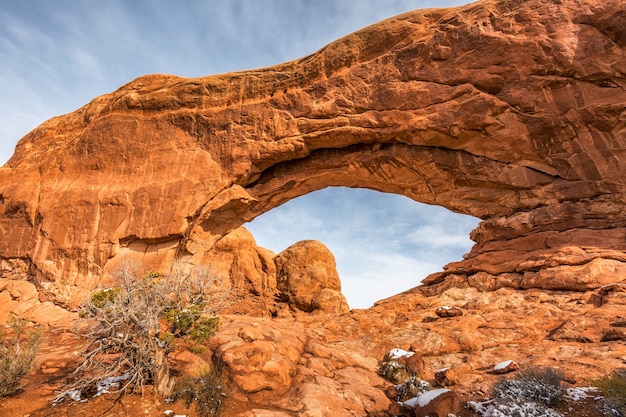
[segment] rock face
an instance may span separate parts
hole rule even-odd
[[[322,313],[341,313],[349,310],[348,304],[341,291],[341,283],[335,267],[334,256],[322,243],[314,241],[303,241],[295,244],[288,248],[276,257],[277,277],[277,288],[293,307],[299,310],[307,312],[318,311]]]
[[[592,288],[623,278],[626,245],[624,157],[626,130],[626,41],[624,4],[621,0],[486,0],[456,9],[416,11],[387,20],[336,41],[311,56],[265,69],[190,79],[160,74],[141,77],[67,115],[51,119],[25,136],[0,172],[0,277],[10,278],[9,262],[26,269],[44,296],[67,307],[124,258],[137,258],[153,268],[166,269],[175,257],[199,263],[223,236],[251,219],[291,199],[328,186],[363,187],[405,195],[417,201],[439,205],[484,219],[472,236],[477,243],[467,258],[428,280],[433,283],[455,274],[482,287]]]

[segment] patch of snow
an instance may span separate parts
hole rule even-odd
[[[389,351],[388,355],[389,359],[393,360],[398,359],[403,357],[407,357],[407,358],[412,356],[416,353],[415,352],[411,352],[398,348],[394,348]]]
[[[469,401],[468,404],[471,409],[480,414],[484,417],[488,417],[491,413],[495,407],[493,405],[495,400],[491,399],[492,400],[486,400],[481,402],[473,401]]]
[[[500,403],[493,399],[480,402],[471,401],[467,403],[471,408],[483,417],[508,417],[512,416],[527,417],[564,417],[559,413],[541,404],[530,401],[520,402],[508,401],[504,403]]]
[[[106,379],[99,383],[97,387],[97,391],[94,397],[96,397],[108,392],[109,388],[114,385],[118,386],[120,381],[124,381],[130,377],[130,373],[126,373],[122,375],[115,377],[110,377]]]
[[[52,402],[53,405],[56,405],[60,403],[67,397],[69,397],[72,401],[77,402],[85,402],[88,400],[86,399],[82,399],[81,391],[79,390],[69,390],[71,391],[66,391],[62,393],[53,399]]]
[[[513,360],[508,360],[503,362],[502,362],[494,366],[493,370],[496,371],[504,369],[509,366],[513,363]]]
[[[436,389],[428,391],[416,397],[410,399],[404,402],[404,405],[415,408],[416,406],[423,407],[430,403],[433,400],[439,396],[447,392],[450,392],[450,390],[445,388],[439,388],[441,389]]]
[[[567,388],[563,398],[573,401],[577,401],[588,398],[596,398],[598,390],[596,387],[576,387],[572,388]]]

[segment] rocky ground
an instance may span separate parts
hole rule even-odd
[[[511,359],[523,366],[551,366],[564,373],[566,387],[586,387],[595,379],[626,365],[626,286],[618,285],[588,292],[501,289],[490,292],[480,292],[473,288],[445,287],[440,284],[440,288],[420,287],[378,303],[369,310],[353,310],[340,314],[323,314],[290,318],[277,318],[230,315],[222,316],[222,328],[210,342],[210,352],[224,363],[224,376],[228,380],[229,393],[224,416],[387,416],[393,402],[388,397],[391,384],[380,375],[381,362],[393,347],[415,352],[415,370],[436,389],[435,371],[451,367],[449,386],[463,401],[479,401],[489,396],[492,385],[504,377],[493,372],[494,365]],[[144,396],[128,396],[119,401],[112,394],[84,403],[51,407],[50,400],[67,380],[85,344],[67,329],[51,327],[45,330],[45,340],[34,371],[28,376],[24,392],[0,403],[1,414],[23,416],[136,415],[161,416],[169,408],[180,414],[190,413],[182,402],[170,404],[146,391]],[[199,355],[177,353],[171,357],[177,368],[189,371],[209,360],[210,353]],[[577,403],[561,404],[565,415],[594,415],[593,400],[588,399]],[[435,311],[442,306],[458,307],[462,315],[451,317],[439,317]],[[463,410],[459,415],[473,415],[469,410]],[[438,294],[424,295],[424,289]]]

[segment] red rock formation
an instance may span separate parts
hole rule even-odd
[[[561,288],[579,284],[567,272],[571,266],[586,268],[583,288],[618,279],[623,271],[625,237],[623,157],[626,57],[624,53],[624,7],[620,0],[506,1],[487,0],[456,9],[416,11],[390,19],[338,40],[309,57],[266,69],[191,79],[160,75],[144,76],[66,116],[51,119],[21,139],[10,161],[0,170],[0,255],[5,261],[20,262],[35,276],[40,289],[58,303],[74,304],[77,293],[92,286],[123,257],[138,258],[157,267],[166,267],[174,256],[199,261],[223,235],[256,216],[296,196],[331,185],[370,188],[399,194],[485,219],[472,236],[478,242],[467,259],[445,271],[471,277],[482,272],[517,282],[523,287]]]
[[[414,351],[428,380],[443,366],[457,369],[455,391],[487,393],[494,377],[484,370],[509,358],[524,365],[559,366],[570,380],[588,380],[624,365],[623,332],[625,293],[620,291],[626,270],[625,166],[626,132],[626,11],[622,0],[484,0],[457,9],[415,11],[381,22],[341,39],[310,56],[272,68],[192,79],[161,75],[144,76],[70,114],[47,121],[23,138],[0,174],[0,298],[4,313],[28,305],[29,311],[72,307],[124,258],[138,259],[152,269],[167,269],[175,257],[191,263],[211,262],[228,274],[236,290],[260,299],[237,307],[243,312],[282,311],[274,297],[283,270],[295,277],[307,261],[258,249],[250,235],[238,226],[297,196],[332,185],[364,187],[403,195],[484,219],[471,236],[477,243],[465,259],[428,278],[427,285],[380,302],[371,309],[324,316],[299,315],[287,318],[229,318],[212,343],[241,399],[255,406],[239,415],[385,415],[391,403],[383,394],[388,385],[378,374],[378,361],[395,346]],[[296,282],[284,287],[291,305],[311,306],[323,288],[338,291],[333,279],[302,299]],[[436,306],[459,305],[464,315],[441,319],[432,316]]]
[[[312,241],[303,241],[292,245],[276,257],[277,277],[277,288],[290,304],[296,309],[307,312],[334,313],[340,313],[349,311],[348,303],[341,293],[341,283],[336,269],[334,257],[330,251],[320,242]]]

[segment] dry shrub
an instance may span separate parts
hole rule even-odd
[[[11,324],[11,334],[5,335],[0,332],[0,397],[4,397],[12,395],[21,389],[22,378],[32,369],[40,344],[40,331],[30,331],[26,335],[25,322],[17,317],[13,317]]]
[[[55,403],[68,399],[74,400],[88,398],[105,390],[123,393],[129,391],[143,391],[145,385],[152,384],[157,393],[164,396],[169,396],[175,382],[170,374],[166,356],[179,340],[191,339],[191,344],[197,348],[214,334],[220,324],[215,313],[228,298],[229,292],[224,282],[219,280],[206,268],[187,269],[181,264],[177,264],[167,276],[152,272],[141,274],[139,264],[126,262],[114,274],[116,286],[99,290],[93,293],[81,310],[81,316],[91,324],[82,335],[92,341],[75,373],[76,380],[68,389],[55,398]]]
[[[222,377],[222,367],[219,363],[215,363],[212,370],[196,376],[185,375],[177,379],[176,383],[174,387],[171,399],[175,401],[180,400],[184,401],[188,409],[195,404],[196,414],[199,417],[216,417],[221,415],[225,401],[227,397],[225,386]]]
[[[561,384],[563,377],[559,371],[549,367],[543,368],[538,368],[530,367],[521,370],[515,378],[510,379],[506,379],[496,384],[493,388],[493,393],[495,398],[515,401],[522,400],[531,401],[548,406],[554,406],[558,400],[562,397],[565,391]]]

